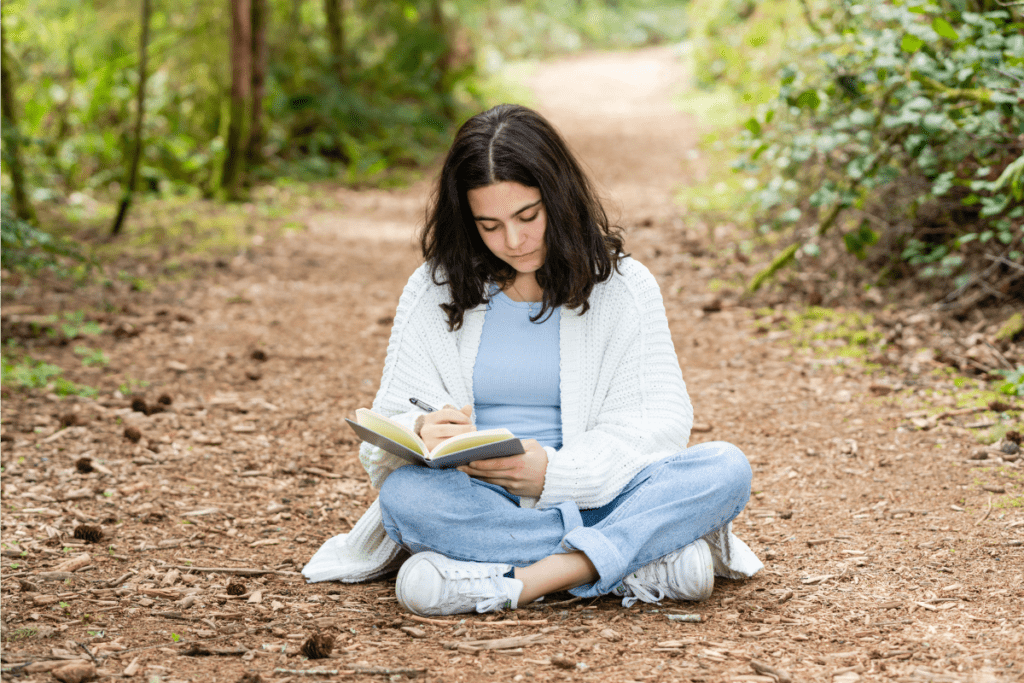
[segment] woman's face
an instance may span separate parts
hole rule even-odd
[[[492,253],[519,273],[535,273],[544,264],[546,256],[545,232],[546,228],[546,213],[539,189],[512,182],[502,182],[468,191],[467,198],[479,233],[485,244]]]

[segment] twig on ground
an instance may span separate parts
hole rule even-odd
[[[98,666],[100,665],[96,658],[87,646],[80,642],[74,641],[76,645],[78,645],[89,657],[93,662],[95,664]]]
[[[119,577],[115,579],[100,581],[98,582],[104,584],[103,588],[115,588],[119,586],[123,583],[129,578],[135,575],[135,572],[129,571]]]
[[[787,671],[781,670],[759,661],[751,659],[750,664],[755,673],[767,675],[775,677],[779,683],[792,683],[791,675]]]
[[[305,670],[295,669],[275,668],[274,673],[292,674],[302,676],[333,676],[351,674],[358,674],[388,676],[398,676],[403,675],[411,677],[424,676],[428,669],[402,668],[368,667],[353,666],[345,669],[311,669]]]
[[[701,614],[693,613],[695,614],[670,614],[666,615],[668,620],[678,622],[699,623],[705,620]]]
[[[301,471],[305,473],[332,479],[339,479],[344,478],[345,475],[326,471],[320,468],[312,467],[304,467]]]
[[[246,568],[216,567],[204,567],[185,565],[176,565],[164,564],[162,567],[174,568],[182,570],[190,570],[196,572],[211,572],[242,576],[258,576],[268,574],[272,574],[284,576],[299,576],[299,572],[284,571],[268,569]]]
[[[462,622],[459,620],[449,620],[435,619],[413,615],[406,615],[406,618],[420,623],[443,626],[448,625],[456,625]]]
[[[17,664],[0,668],[0,673],[4,673],[6,674],[11,673],[18,674],[22,673],[23,669],[28,666],[32,662],[24,662]]]
[[[552,638],[544,634],[532,634],[523,636],[517,636],[495,639],[464,641],[443,644],[448,649],[455,649],[466,652],[474,653],[484,650],[497,650],[510,649],[534,645],[546,644],[552,642]]]
[[[988,505],[986,510],[982,517],[975,522],[975,526],[979,525],[987,519],[991,512],[992,508],[992,498],[991,494],[988,498]]]
[[[993,256],[989,254],[985,254],[985,258],[1024,272],[1024,266],[1005,258],[1005,256]]]
[[[562,601],[549,603],[546,606],[549,607],[563,606],[576,603],[581,601],[584,599],[581,597],[575,597],[570,599]]]
[[[548,619],[527,620],[510,620],[489,622],[481,620],[466,621],[465,623],[476,626],[499,627],[512,626],[543,625],[548,623]]]
[[[1014,366],[996,347],[986,340],[983,340],[984,343],[1009,370],[1015,370]]]

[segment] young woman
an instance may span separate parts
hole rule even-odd
[[[710,596],[715,574],[736,578],[754,575],[763,565],[732,532],[730,523],[749,499],[751,471],[745,456],[734,446],[719,441],[686,448],[693,417],[657,284],[648,270],[624,254],[620,232],[611,226],[588,178],[556,130],[539,114],[521,106],[503,105],[472,117],[458,132],[441,171],[421,240],[425,263],[412,275],[399,301],[380,387],[372,409],[415,428],[429,446],[467,430],[506,427],[523,440],[526,453],[443,471],[417,467],[364,442],[359,455],[380,496],[350,532],[328,540],[302,571],[309,580],[361,581],[383,575],[401,564],[396,587],[399,603],[420,616],[514,608],[561,589],[583,597],[614,593],[627,605],[663,599],[702,600]],[[444,408],[428,412],[409,401]]]

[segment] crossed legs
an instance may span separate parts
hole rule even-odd
[[[541,509],[520,508],[515,497],[495,486],[471,479],[459,471],[404,467],[392,473],[381,488],[381,504],[385,528],[390,537],[415,553],[432,551],[456,561],[510,565],[523,588],[518,601],[524,604],[550,592],[571,589],[575,595],[590,596],[612,592],[625,576],[725,525],[738,514],[749,498],[751,471],[744,455],[731,444],[716,442],[693,447],[643,469],[607,506],[582,511],[572,502]]]

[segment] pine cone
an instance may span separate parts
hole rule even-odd
[[[73,534],[74,538],[84,540],[89,543],[99,543],[103,538],[103,532],[100,527],[88,525],[81,525],[76,527]]]
[[[1021,433],[1017,431],[1012,430],[1005,433],[1005,439],[1012,442],[1016,443],[1018,446],[1022,445],[1022,441],[1024,441],[1024,438]]]
[[[74,413],[66,413],[59,418],[60,428],[64,428],[78,425],[79,421],[78,416]]]
[[[145,414],[148,412],[147,402],[141,397],[134,397],[131,402],[131,407],[133,411],[138,412]]]
[[[245,672],[237,682],[238,683],[263,683],[264,681],[258,672]]]
[[[232,582],[227,585],[227,594],[233,596],[237,596],[242,595],[246,592],[246,588],[244,583],[238,582]]]
[[[261,362],[266,361],[268,357],[265,351],[260,349],[256,349],[251,352],[251,358],[256,361]]]
[[[333,649],[334,643],[334,638],[320,633],[315,633],[303,643],[300,649],[301,653],[310,659],[320,659],[329,657]]]
[[[141,431],[137,428],[133,426],[125,427],[124,434],[125,438],[134,443],[138,443],[142,437]]]
[[[76,460],[75,465],[76,468],[79,473],[86,474],[94,471],[92,463],[92,459],[88,457],[83,457]]]

